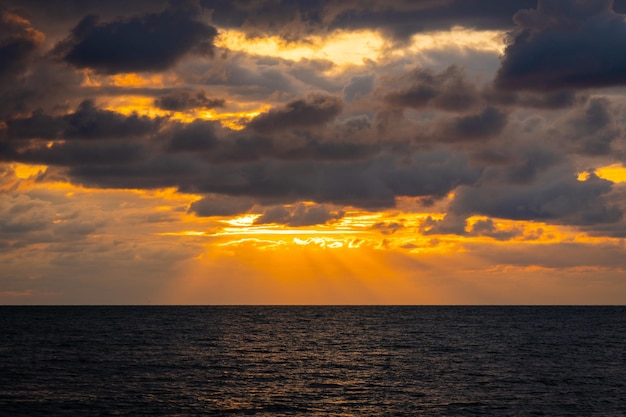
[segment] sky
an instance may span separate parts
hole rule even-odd
[[[618,0],[161,0],[0,0],[0,304],[626,304],[626,1]]]

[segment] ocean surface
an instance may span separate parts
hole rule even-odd
[[[418,416],[422,415],[583,416],[626,416],[626,307],[152,307],[0,307],[0,416]]]

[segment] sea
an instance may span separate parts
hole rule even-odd
[[[458,416],[487,415],[508,416],[626,416],[626,307],[374,306],[140,306],[13,307],[5,306],[0,307],[0,416]]]

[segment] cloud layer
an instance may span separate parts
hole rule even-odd
[[[65,268],[88,271],[87,261],[68,267],[82,255],[98,266],[119,257],[119,264],[170,271],[180,262],[203,258],[197,253],[256,249],[266,252],[278,247],[358,249],[399,253],[413,266],[422,254],[452,253],[471,270],[477,261],[526,269],[534,258],[541,268],[601,267],[592,263],[567,263],[564,251],[551,263],[541,257],[540,245],[598,252],[601,245],[617,252],[626,233],[626,190],[622,172],[626,159],[625,120],[626,26],[621,3],[607,0],[423,1],[181,1],[97,2],[5,0],[0,9],[0,266],[11,270],[12,283],[0,291],[28,291],[20,277],[28,267],[21,259],[40,256],[60,278]],[[527,258],[518,259],[504,248],[506,244],[523,246]],[[167,257],[173,239],[191,239]],[[309,233],[290,241],[280,233]],[[605,261],[610,271],[622,268],[623,263]]]

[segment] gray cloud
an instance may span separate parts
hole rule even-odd
[[[23,148],[13,148],[8,156],[16,161],[39,164],[66,166],[70,167],[83,166],[110,165],[120,167],[140,161],[145,158],[148,151],[147,146],[137,142],[130,142],[123,140],[100,140],[91,142],[73,141],[55,143],[50,146],[44,143],[31,144]]]
[[[129,72],[156,71],[164,70],[171,67],[187,53],[196,53],[204,55],[213,55],[213,41],[218,31],[213,27],[196,19],[197,10],[172,7],[160,13],[152,13],[101,23],[97,15],[87,15],[74,28],[69,36],[55,47],[54,53],[78,68],[90,68],[105,74],[115,74]]]
[[[577,174],[558,166],[544,172],[539,180],[532,183],[515,185],[499,183],[483,184],[479,187],[471,186],[463,186],[458,188],[450,208],[453,213],[460,216],[479,215],[517,220],[541,220],[564,224],[589,225],[618,222],[624,214],[619,207],[609,204],[605,198],[612,188],[612,182],[600,178],[591,173],[587,181],[577,181]]]
[[[287,204],[305,201],[370,208],[394,207],[396,196],[443,196],[462,184],[472,184],[480,177],[480,168],[470,167],[467,159],[461,154],[443,150],[438,150],[400,157],[389,154],[358,161],[294,161],[267,159],[229,163],[207,163],[190,153],[180,153],[168,155],[152,155],[145,153],[126,154],[126,159],[112,159],[116,152],[109,156],[103,156],[102,152],[88,155],[94,163],[72,163],[69,173],[74,182],[91,186],[121,188],[152,188],[177,187],[182,191],[200,193],[213,193],[236,197],[250,197],[263,204],[279,203]],[[46,158],[51,159],[54,155],[47,151]],[[70,156],[76,158],[69,151],[62,154]],[[45,158],[37,154],[39,161]]]
[[[537,90],[551,90],[625,85],[626,81],[626,57],[622,52],[626,47],[626,22],[623,16],[613,12],[613,0],[540,0],[536,9],[519,11],[514,17],[517,28],[511,35],[495,83],[499,88],[508,89]]]
[[[558,128],[558,133],[573,147],[575,152],[588,155],[606,155],[612,153],[612,144],[618,139],[623,137],[624,131],[622,123],[619,120],[619,114],[609,100],[605,98],[594,98],[588,102],[587,106],[578,110],[568,118],[564,124]]]
[[[439,133],[441,136],[441,140],[448,142],[461,142],[481,140],[492,138],[500,134],[507,124],[507,119],[508,115],[494,107],[490,106],[484,109],[481,113],[469,115],[458,116],[449,120],[443,120],[439,128]]]
[[[11,77],[22,72],[36,51],[42,45],[44,38],[44,34],[34,29],[27,20],[17,14],[4,10],[0,6],[0,79]]]
[[[115,112],[97,108],[92,100],[85,100],[77,108],[74,113],[70,113],[62,116],[50,116],[41,111],[34,111],[31,117],[21,118],[14,118],[7,120],[7,132],[9,139],[68,139],[89,140],[97,139],[139,137],[157,131],[161,125],[162,119],[152,119],[146,116],[139,116],[135,114],[128,116]]]
[[[193,152],[199,152],[211,149],[216,146],[218,140],[215,133],[215,122],[200,120],[198,119],[188,124],[175,124],[172,130],[171,136],[165,149],[170,152],[180,152],[184,151]]]
[[[466,111],[479,103],[480,98],[478,89],[472,84],[466,81],[460,68],[452,66],[439,73],[434,73],[426,68],[418,68],[405,77],[410,86],[387,92],[384,98],[387,102],[395,106],[422,109],[428,107],[449,111]]]
[[[498,229],[492,219],[477,220],[472,226],[470,233],[471,235],[480,236],[485,236],[490,237],[494,239],[502,241],[506,241],[519,236],[523,233],[523,229],[519,228],[505,229],[507,230]]]
[[[79,212],[67,212],[67,208],[62,205],[55,205],[53,201],[37,198],[32,196],[10,193],[4,195],[0,208],[0,241],[10,242],[9,247],[13,249],[39,243],[55,243],[79,240],[93,233],[103,225],[103,220],[84,219]]]
[[[377,92],[388,105],[400,108],[411,108],[419,110],[439,110],[451,112],[468,112],[479,106],[488,106],[512,108],[529,108],[550,110],[568,108],[577,106],[586,101],[587,97],[579,95],[574,91],[515,91],[496,89],[490,84],[482,85],[476,81],[469,81],[463,69],[454,64],[438,72],[423,67],[419,67],[403,75],[392,77],[382,77],[379,88]]]
[[[343,89],[343,98],[345,102],[351,103],[356,100],[366,97],[373,91],[374,87],[375,76],[371,75],[365,75],[361,76],[356,76],[352,77],[349,83]]]
[[[511,16],[520,9],[529,8],[535,5],[535,0],[519,0],[503,2],[495,2],[488,0],[477,0],[470,2],[463,0],[452,0],[444,2],[393,0],[389,1],[373,0],[356,2],[352,0],[306,0],[286,1],[222,2],[214,0],[202,0],[203,6],[211,10],[213,21],[219,26],[244,28],[251,36],[270,33],[290,39],[304,35],[322,32],[332,29],[378,29],[397,39],[402,40],[415,33],[436,30],[445,30],[457,25],[487,29],[502,29],[511,27]]]
[[[323,205],[308,205],[300,203],[291,207],[277,206],[266,208],[262,214],[255,222],[257,224],[282,224],[295,227],[325,224],[333,220],[337,220],[343,217],[344,213],[341,211],[331,209]]]
[[[322,125],[332,120],[341,113],[343,106],[341,100],[333,96],[317,94],[311,94],[304,99],[295,100],[288,103],[283,108],[273,109],[254,118],[249,124],[249,128],[261,133],[269,133],[290,128],[307,127]]]
[[[164,110],[177,111],[184,111],[192,109],[211,109],[225,106],[226,102],[224,99],[208,98],[203,91],[192,92],[186,91],[177,91],[163,95],[156,99],[154,105]]]
[[[188,212],[192,212],[201,217],[224,216],[232,216],[245,213],[253,207],[254,203],[252,199],[245,197],[231,197],[223,195],[211,195],[203,198],[190,204]]]

